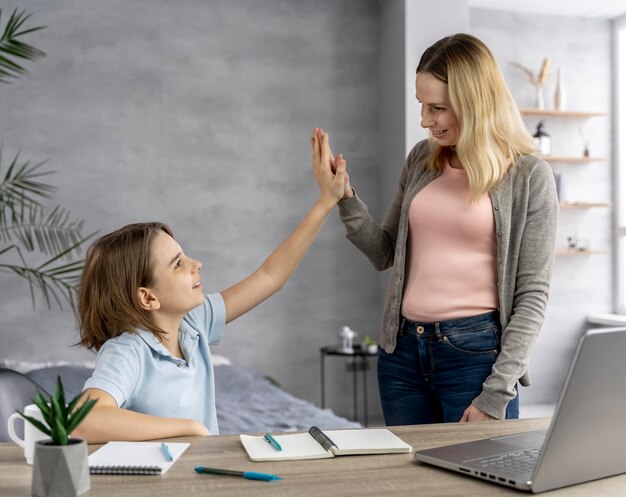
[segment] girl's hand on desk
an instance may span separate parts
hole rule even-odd
[[[464,412],[462,417],[459,422],[483,421],[492,420],[497,419],[485,413],[479,409],[472,405],[470,405]]]

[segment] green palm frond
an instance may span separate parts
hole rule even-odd
[[[19,12],[15,9],[9,19],[0,38],[0,83],[9,83],[15,78],[26,73],[26,69],[18,62],[14,59],[22,59],[35,61],[45,56],[44,52],[28,44],[22,42],[19,38],[25,35],[45,28],[44,26],[40,26],[27,29],[22,28],[32,14],[28,14],[24,11]],[[0,9],[0,26],[2,18],[2,9]]]
[[[34,308],[36,301],[36,293],[40,293],[49,309],[55,302],[61,310],[67,302],[74,311],[76,291],[82,271],[83,261],[78,258],[83,243],[95,235],[82,236],[83,221],[72,219],[69,211],[59,206],[48,208],[41,202],[51,198],[56,188],[39,180],[53,172],[42,168],[45,161],[34,164],[28,161],[20,161],[18,153],[11,162],[0,184],[0,271],[16,274],[27,280]],[[50,257],[42,264],[32,263],[24,256],[34,252]],[[2,168],[2,152],[0,148],[0,171]],[[13,255],[13,260],[9,260],[9,255]]]
[[[39,181],[40,178],[53,174],[52,170],[42,170],[41,168],[47,161],[43,161],[33,164],[29,161],[20,162],[19,151],[10,163],[6,172],[2,178],[0,184],[0,223],[2,223],[7,210],[16,210],[18,206],[30,204],[31,205],[40,205],[40,199],[51,199],[56,189],[47,183]],[[2,162],[3,150],[0,146],[0,173],[3,168]]]
[[[6,243],[14,240],[28,252],[38,251],[46,255],[57,253],[75,245],[82,237],[83,220],[71,220],[69,211],[57,205],[51,211],[39,206],[30,207],[25,205],[20,211],[14,211],[5,225],[0,218],[0,241]],[[66,255],[70,259],[74,254],[70,253]]]
[[[65,250],[82,238],[81,232],[83,225],[82,220],[71,220],[69,211],[59,206],[47,210],[41,203],[39,199],[51,199],[55,188],[48,184],[42,182],[38,179],[53,173],[41,168],[45,161],[33,164],[28,161],[20,162],[18,153],[11,162],[0,184],[0,242],[8,243],[15,240],[22,248],[29,252],[37,250],[46,255]],[[2,152],[0,148],[0,172],[2,168]],[[68,259],[74,254],[69,253]]]
[[[16,274],[27,280],[30,288],[31,299],[35,309],[36,297],[35,290],[37,289],[50,309],[54,301],[61,310],[66,302],[75,312],[75,302],[76,292],[80,279],[84,262],[83,260],[77,260],[66,263],[59,263],[59,261],[78,249],[84,242],[93,237],[93,233],[81,239],[74,244],[35,267],[30,267],[19,246],[13,245],[0,249],[0,256],[13,251],[19,259],[19,263],[0,263],[0,272],[8,272]]]
[[[41,179],[53,173],[42,167],[46,161],[33,164],[29,161],[21,161],[18,152],[8,166],[6,173],[0,175],[0,271],[16,274],[26,279],[29,285],[33,307],[35,307],[37,289],[50,309],[54,301],[61,309],[66,301],[75,312],[75,295],[84,262],[78,258],[81,246],[95,234],[86,237],[82,235],[83,221],[70,219],[70,213],[60,206],[49,208],[44,205],[44,201],[52,199],[56,189]],[[15,9],[2,29],[2,9],[0,9],[0,83],[8,83],[27,72],[21,64],[23,60],[35,61],[45,56],[44,52],[22,41],[23,36],[45,28],[42,26],[27,28],[26,24],[32,15]],[[39,261],[42,254],[48,258],[42,264],[31,262],[25,257],[25,253]],[[0,145],[0,173],[2,173],[2,149]]]

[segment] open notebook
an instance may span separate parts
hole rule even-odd
[[[240,439],[251,460],[256,461],[270,461],[329,458],[346,455],[396,453],[410,453],[412,448],[392,432],[384,428],[335,430],[328,430],[322,431],[313,426],[308,432],[273,436],[283,449],[278,451],[262,436],[240,435]]]
[[[167,445],[174,460],[169,461],[161,448],[161,442],[124,442],[114,441],[106,444],[92,453],[88,458],[89,469],[91,474],[145,474],[156,475],[165,473],[180,457],[188,447],[190,443],[168,443]]]

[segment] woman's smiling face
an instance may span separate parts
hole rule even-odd
[[[435,140],[442,146],[455,146],[458,141],[460,133],[460,125],[456,116],[451,107],[449,98],[448,85],[430,73],[426,72],[421,72],[416,75],[416,98],[421,104],[421,126],[428,129]]]

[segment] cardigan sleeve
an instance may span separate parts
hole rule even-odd
[[[535,164],[527,169],[523,163],[519,174],[525,179],[514,184],[511,195],[519,197],[512,202],[506,265],[499,275],[501,313],[504,306],[510,307],[510,318],[502,330],[501,350],[490,375],[484,383],[482,392],[472,403],[484,412],[501,420],[505,417],[507,403],[516,396],[515,385],[522,378],[521,384],[526,384],[525,379],[532,347],[543,323],[548,297],[555,252],[555,245],[558,211],[558,203],[554,179],[550,166],[542,160],[532,158]],[[498,237],[505,235],[498,227]],[[509,304],[502,302],[503,298],[513,302]],[[498,257],[505,257],[500,252]]]
[[[396,192],[385,217],[383,224],[379,225],[372,217],[368,210],[366,205],[356,194],[352,198],[339,201],[339,213],[346,230],[346,236],[370,261],[379,272],[393,266],[401,214],[410,170],[418,152],[423,153],[424,144],[420,141],[409,154],[404,164]]]

